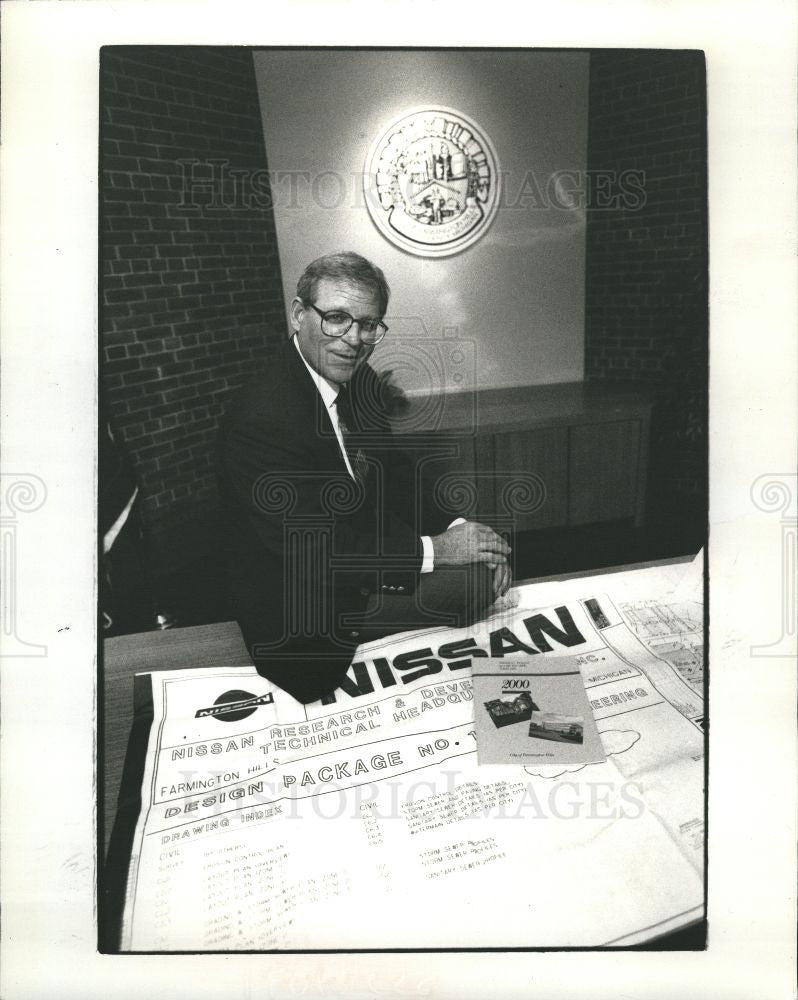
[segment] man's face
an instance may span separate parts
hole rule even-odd
[[[356,369],[366,362],[375,347],[361,343],[360,328],[356,322],[344,336],[337,338],[326,337],[321,328],[321,316],[298,298],[294,298],[291,307],[291,325],[297,336],[300,348],[307,362],[321,375],[333,383],[340,385],[349,381]],[[325,279],[317,282],[313,304],[320,312],[341,311],[348,313],[356,320],[381,316],[377,291],[369,286],[342,279]]]

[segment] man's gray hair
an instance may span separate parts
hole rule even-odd
[[[297,284],[297,296],[307,305],[312,303],[315,296],[317,283],[323,279],[342,279],[371,287],[377,292],[379,302],[380,316],[384,316],[388,305],[390,290],[382,270],[357,253],[349,251],[343,251],[319,257],[307,266]]]

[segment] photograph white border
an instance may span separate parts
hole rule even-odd
[[[280,5],[82,0],[31,3],[3,3],[0,216],[2,223],[2,474],[5,485],[32,475],[44,485],[13,524],[4,519],[1,760],[2,997],[6,998],[205,997],[248,995],[276,997],[482,997],[489,982],[491,996],[645,997],[702,996],[783,1000],[795,994],[795,663],[789,655],[752,655],[785,630],[785,526],[795,522],[796,224],[794,5],[781,0],[675,3],[623,0],[607,5],[575,0],[552,6],[461,3],[292,2]],[[585,953],[261,956],[100,956],[96,950],[95,875],[95,540],[98,52],[101,44],[408,45],[473,46],[692,48],[706,51],[709,113],[711,539],[709,949],[694,953]],[[783,506],[756,499],[763,476],[786,498]],[[14,637],[31,647],[24,656]]]

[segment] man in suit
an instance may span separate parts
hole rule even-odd
[[[270,360],[268,371],[239,394],[223,421],[219,449],[219,482],[227,526],[226,554],[233,607],[258,671],[305,703],[321,698],[341,683],[358,643],[406,629],[434,624],[462,625],[478,616],[509,587],[508,546],[492,529],[476,522],[457,522],[432,534],[422,535],[412,465],[397,446],[388,423],[386,386],[367,361],[384,334],[389,288],[381,270],[357,254],[346,252],[321,257],[308,266],[299,281],[289,314],[293,335]]]

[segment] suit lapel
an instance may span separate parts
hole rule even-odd
[[[349,475],[334,429],[330,412],[294,344],[289,339],[282,349],[282,360],[286,373],[286,379],[289,392],[287,403],[298,416],[298,424],[303,442],[314,454],[319,471],[340,472]]]

